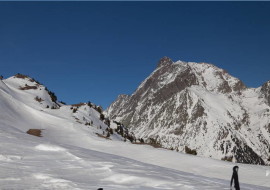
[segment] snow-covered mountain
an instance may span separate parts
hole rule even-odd
[[[0,189],[59,190],[80,190],[104,188],[104,190],[128,189],[141,190],[148,190],[153,189],[157,190],[172,189],[178,190],[191,189],[203,189],[208,190],[227,189],[234,163],[189,155],[163,149],[159,149],[143,144],[139,145],[133,144],[128,141],[124,142],[124,138],[116,133],[116,124],[112,122],[110,124],[113,134],[108,135],[108,120],[103,120],[100,108],[92,103],[81,103],[74,105],[66,105],[58,101],[56,95],[34,79],[24,75],[19,74],[0,81]],[[240,168],[239,172],[241,189],[252,190],[265,190],[270,188],[269,177],[270,170],[269,166],[262,166],[238,164]],[[269,94],[263,93],[261,96],[265,97]],[[38,136],[29,135],[27,132]],[[123,99],[128,97],[123,95]],[[40,134],[34,132],[42,132]]]
[[[57,97],[53,92],[49,91],[46,87],[35,80],[25,75],[19,74],[14,76],[0,81],[0,98],[1,118],[5,119],[0,121],[22,132],[26,132],[34,126],[34,129],[42,130],[42,136],[46,137],[49,136],[56,139],[63,134],[59,133],[64,129],[59,129],[59,122],[69,131],[74,131],[81,132],[82,137],[90,132],[104,138],[108,136],[120,140],[124,138],[117,134],[108,135],[109,131],[108,130],[109,126],[101,118],[101,108],[90,102],[71,105],[66,105],[58,101],[57,102]],[[64,136],[68,141],[73,139],[69,136]]]
[[[157,67],[141,84],[132,95],[120,95],[115,102],[113,102],[105,112],[112,119],[122,123],[133,131],[137,138],[143,138],[146,142],[158,144],[165,148],[188,153],[196,154],[202,156],[242,163],[261,164],[270,164],[270,81],[258,88],[247,88],[243,82],[227,73],[226,71],[211,64],[178,61],[174,62],[169,57],[164,57],[159,62]]]

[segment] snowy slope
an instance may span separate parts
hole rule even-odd
[[[230,75],[222,69],[210,64],[178,61],[174,62],[166,57],[161,59],[157,67],[150,76],[146,78],[132,95],[119,96],[117,100],[111,104],[106,111],[107,115],[113,120],[121,122],[132,130],[137,138],[143,138],[145,141],[158,144],[166,148],[182,152],[187,152],[187,148],[195,151],[198,155],[211,158],[231,160],[235,162],[258,164],[270,164],[270,118],[269,95],[270,93],[269,82],[257,89],[248,88],[238,79]]]
[[[100,115],[94,108],[82,103],[74,114],[73,110],[76,105],[62,105],[57,109],[47,108],[47,105],[56,106],[60,102],[52,102],[45,89],[41,84],[38,89],[21,90],[20,86],[29,82],[30,78],[23,79],[11,77],[0,82],[0,165],[0,189],[96,189],[102,186],[105,190],[124,189],[196,189],[228,189],[233,163],[192,156],[162,149],[156,149],[150,146],[142,145],[135,145],[128,142],[123,142],[123,138],[115,134],[110,136],[111,140],[98,137],[96,133],[102,134],[107,126],[99,119]],[[239,174],[242,189],[269,189],[270,185],[268,173],[269,167],[239,164],[240,169]],[[30,129],[42,129],[42,137],[31,136],[25,132]],[[35,100],[36,95],[44,100],[40,102]],[[36,83],[30,81],[29,86]],[[84,124],[89,121],[91,125]]]
[[[82,136],[86,136],[85,131],[89,131],[97,133],[103,132],[108,126],[103,123],[99,118],[99,113],[94,109],[85,104],[77,106],[67,105],[57,106],[61,103],[52,101],[48,93],[43,85],[39,85],[39,89],[21,90],[19,86],[24,86],[24,82],[30,86],[34,86],[36,82],[31,82],[32,78],[27,78],[23,79],[14,77],[11,77],[0,82],[0,89],[1,93],[0,95],[1,101],[0,105],[3,110],[6,110],[1,113],[2,118],[4,118],[5,123],[23,132],[25,132],[33,127],[35,129],[42,129],[44,135],[49,134],[51,138],[57,139],[59,135],[62,136],[61,132],[64,128],[71,132],[76,130],[81,133]],[[94,123],[90,126],[85,126],[86,122]],[[35,100],[36,97],[42,98],[41,102]],[[59,128],[59,123],[61,123],[62,128]],[[76,108],[76,113],[72,110]],[[59,134],[55,132],[59,130]],[[68,137],[66,138],[72,140]]]
[[[205,189],[209,190],[224,189],[228,189],[229,181],[220,179],[213,177],[209,178],[195,174],[202,172],[214,172],[210,175],[215,175],[215,173],[222,173],[226,178],[230,178],[231,168],[232,165],[211,161],[213,160],[201,160],[200,164],[207,163],[205,168],[198,167],[194,174],[190,173],[197,168],[189,168],[189,173],[179,171],[179,167],[176,169],[170,169],[156,165],[148,164],[112,154],[102,153],[108,151],[107,145],[111,143],[101,139],[91,139],[96,142],[100,142],[104,146],[95,146],[101,151],[95,151],[90,148],[84,149],[77,146],[62,144],[36,137],[29,136],[16,132],[7,132],[1,130],[0,136],[1,140],[1,150],[0,159],[1,163],[0,178],[0,183],[1,189],[28,189],[32,190],[41,189],[86,189],[91,189],[95,190],[100,187],[110,190],[123,189],[132,189],[143,190],[158,189],[162,190],[167,189]],[[269,178],[265,176],[265,168],[260,168],[253,166],[240,166],[239,175],[242,189],[251,190],[264,190],[269,189]],[[146,151],[157,154],[161,152],[162,158],[156,159],[159,165],[166,165],[163,159],[167,160],[169,157],[164,155],[162,150],[155,150],[149,147],[142,147],[137,150],[133,149],[138,154],[142,154]],[[243,179],[248,176],[252,180],[248,183],[258,183],[268,187],[258,186],[243,184]],[[130,144],[121,151],[133,148]],[[190,164],[189,158],[183,158]],[[110,147],[117,148],[116,143]],[[246,172],[250,172],[250,175],[244,175]],[[80,137],[74,134],[75,139]],[[145,157],[151,157],[148,153]],[[175,157],[182,155],[172,155]]]

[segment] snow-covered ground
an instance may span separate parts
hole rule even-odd
[[[163,149],[158,149],[145,145],[137,145],[122,141],[120,136],[112,135],[110,140],[98,137],[95,133],[101,133],[106,127],[104,123],[99,120],[99,114],[93,109],[85,105],[81,106],[75,114],[70,108],[73,106],[63,106],[59,109],[47,109],[47,105],[53,105],[41,85],[41,89],[20,90],[18,84],[23,85],[25,79],[11,78],[0,82],[0,189],[93,189],[104,188],[104,190],[125,189],[149,190],[154,189],[203,189],[208,190],[229,189],[229,182],[232,172],[233,163],[183,154]],[[257,190],[270,188],[269,166],[261,166],[238,164],[241,189]],[[29,129],[42,129],[42,137],[31,136],[25,133]],[[33,99],[37,96],[43,98],[42,103]],[[90,126],[83,123],[93,121]]]

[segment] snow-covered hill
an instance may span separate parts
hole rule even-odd
[[[1,116],[4,120],[2,122],[23,132],[29,131],[30,127],[42,130],[42,134],[46,139],[46,135],[56,139],[63,136],[62,132],[64,127],[69,132],[75,131],[81,134],[83,138],[88,132],[97,133],[101,135],[107,135],[106,130],[108,127],[104,122],[100,120],[100,113],[96,110],[97,106],[91,103],[83,103],[72,105],[65,105],[57,101],[57,97],[45,87],[37,82],[33,79],[27,76],[19,74],[2,81],[0,81]],[[72,141],[72,133],[70,133],[71,136],[65,136],[67,140]],[[120,139],[123,138],[116,134],[111,137]],[[59,123],[61,123],[61,128],[59,127]]]
[[[145,141],[161,145],[162,147],[178,151],[196,154],[201,156],[243,163],[260,164],[262,165],[270,163],[270,85],[269,81],[259,88],[248,88],[238,79],[230,75],[224,70],[210,64],[178,61],[174,63],[169,57],[164,57],[160,61],[157,67],[150,76],[146,78],[132,95],[121,95],[110,106],[106,111],[107,115],[112,119],[121,122],[126,126],[132,130],[137,138],[143,138]]]
[[[163,149],[158,149],[145,145],[136,145],[129,142],[124,142],[122,137],[114,132],[109,138],[104,138],[108,135],[107,126],[102,119],[97,107],[91,103],[72,105],[65,105],[57,101],[56,96],[41,84],[27,76],[17,75],[0,81],[0,189],[26,189],[33,190],[46,189],[50,190],[87,189],[95,190],[101,187],[105,190],[132,189],[142,190],[159,189],[205,189],[209,190],[228,189],[233,163],[188,155]],[[240,169],[239,173],[241,188],[249,190],[255,189],[262,190],[269,189],[269,167],[263,166],[239,164]],[[37,129],[41,131],[41,138],[26,133],[30,129]],[[116,128],[115,124],[111,122],[111,128]]]

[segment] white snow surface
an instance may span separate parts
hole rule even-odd
[[[63,105],[58,109],[47,109],[47,105],[53,105],[42,84],[37,90],[20,90],[19,86],[34,83],[26,79],[21,79],[12,77],[0,82],[0,189],[27,189],[31,190],[42,189],[91,189],[105,188],[104,190],[128,189],[147,190],[158,189],[162,190],[169,189],[181,190],[188,189],[203,189],[208,190],[229,189],[229,182],[232,172],[233,163],[179,153],[163,149],[158,149],[145,145],[137,145],[122,141],[121,137],[113,135],[108,139],[98,137],[96,133],[101,134],[107,127],[99,118],[99,113],[85,104],[79,107],[77,112],[73,113],[70,105]],[[263,166],[238,164],[241,189],[252,190],[265,190],[270,188],[269,166]],[[42,129],[42,137],[31,136],[26,133],[30,129]],[[37,95],[44,101],[39,102],[34,99]],[[83,124],[90,121],[94,122],[89,126]]]

